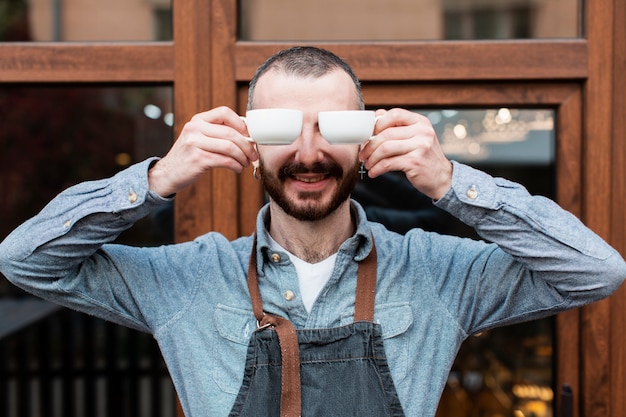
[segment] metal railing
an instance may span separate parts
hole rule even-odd
[[[61,309],[47,317],[0,339],[0,417],[172,417],[176,415],[176,396],[169,376],[155,341],[151,336],[91,317],[65,309]]]

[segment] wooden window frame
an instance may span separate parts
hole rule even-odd
[[[409,107],[485,107],[531,107],[552,108],[556,114],[556,179],[557,187],[556,198],[561,206],[580,217],[582,212],[581,183],[582,178],[581,165],[574,162],[581,160],[582,148],[582,92],[579,84],[570,82],[556,83],[517,82],[513,83],[456,83],[404,85],[383,85],[364,86],[364,98],[367,103],[375,103],[383,107],[387,105],[397,105]],[[555,387],[557,395],[564,383],[570,386],[575,394],[581,392],[579,369],[576,365],[579,357],[580,334],[577,327],[570,324],[580,321],[579,310],[574,310],[557,316],[556,327]],[[556,396],[556,409],[561,410],[561,397]]]
[[[626,82],[623,75],[626,71],[626,3],[622,0],[586,0],[585,38],[568,40],[485,41],[467,42],[352,42],[316,44],[335,51],[348,60],[364,83],[367,102],[400,104],[397,97],[406,97],[406,104],[451,105],[548,105],[557,109],[557,156],[558,200],[622,253],[626,252],[626,141]],[[174,85],[175,132],[196,112],[220,105],[241,109],[245,106],[245,86],[257,65],[273,52],[291,45],[287,43],[240,42],[236,40],[237,0],[190,0],[183,2],[173,2],[174,40],[170,42],[114,43],[0,43],[0,83],[166,83]],[[622,348],[626,325],[626,290],[622,288],[608,300],[559,316],[558,383],[569,382],[575,386],[575,416],[594,417],[619,416],[626,407],[626,349]],[[176,235],[178,241],[188,240],[209,230],[218,230],[230,238],[251,231],[255,213],[262,200],[262,193],[250,174],[237,175],[215,170],[179,195],[176,204]],[[389,95],[392,90],[403,95]]]

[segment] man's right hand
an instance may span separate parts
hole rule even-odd
[[[194,182],[211,168],[226,168],[239,173],[252,162],[258,160],[258,155],[254,143],[249,140],[246,124],[237,113],[227,107],[220,107],[197,114],[190,119],[184,126],[178,138],[166,155],[150,169],[148,179],[150,189],[162,196],[168,196],[176,193]]]

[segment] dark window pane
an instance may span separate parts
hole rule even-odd
[[[0,274],[0,376],[0,415],[10,417],[37,415],[54,416],[110,416],[123,417],[146,416],[171,417],[175,416],[176,398],[168,372],[152,336],[125,328],[30,297],[11,285]],[[76,183],[110,176],[129,165],[154,155],[163,155],[172,144],[172,88],[163,86],[121,87],[10,85],[0,89],[0,178],[0,241],[19,224],[39,211],[48,201],[65,188]],[[120,237],[119,241],[142,245],[169,243],[173,240],[172,211],[170,207],[143,220]]]
[[[27,86],[11,85],[0,89],[0,112],[3,118],[0,128],[0,209],[3,218],[0,224],[0,240],[23,221],[37,213],[46,203],[62,190],[78,182],[111,176],[126,166],[152,156],[163,156],[172,142],[172,89],[168,87],[109,87]],[[138,223],[135,228],[119,237],[121,241],[144,245],[154,245],[171,242],[173,238],[172,212],[165,210]],[[10,288],[4,278],[0,283],[0,295]]]

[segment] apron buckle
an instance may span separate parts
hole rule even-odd
[[[257,330],[262,330],[270,327],[273,325],[270,323],[266,323],[262,325],[261,322],[260,323],[257,319]]]
[[[272,316],[268,316],[263,311],[263,315],[261,319],[256,321],[257,325],[257,330],[261,330],[272,327],[272,328],[276,326],[276,322],[272,318]]]

